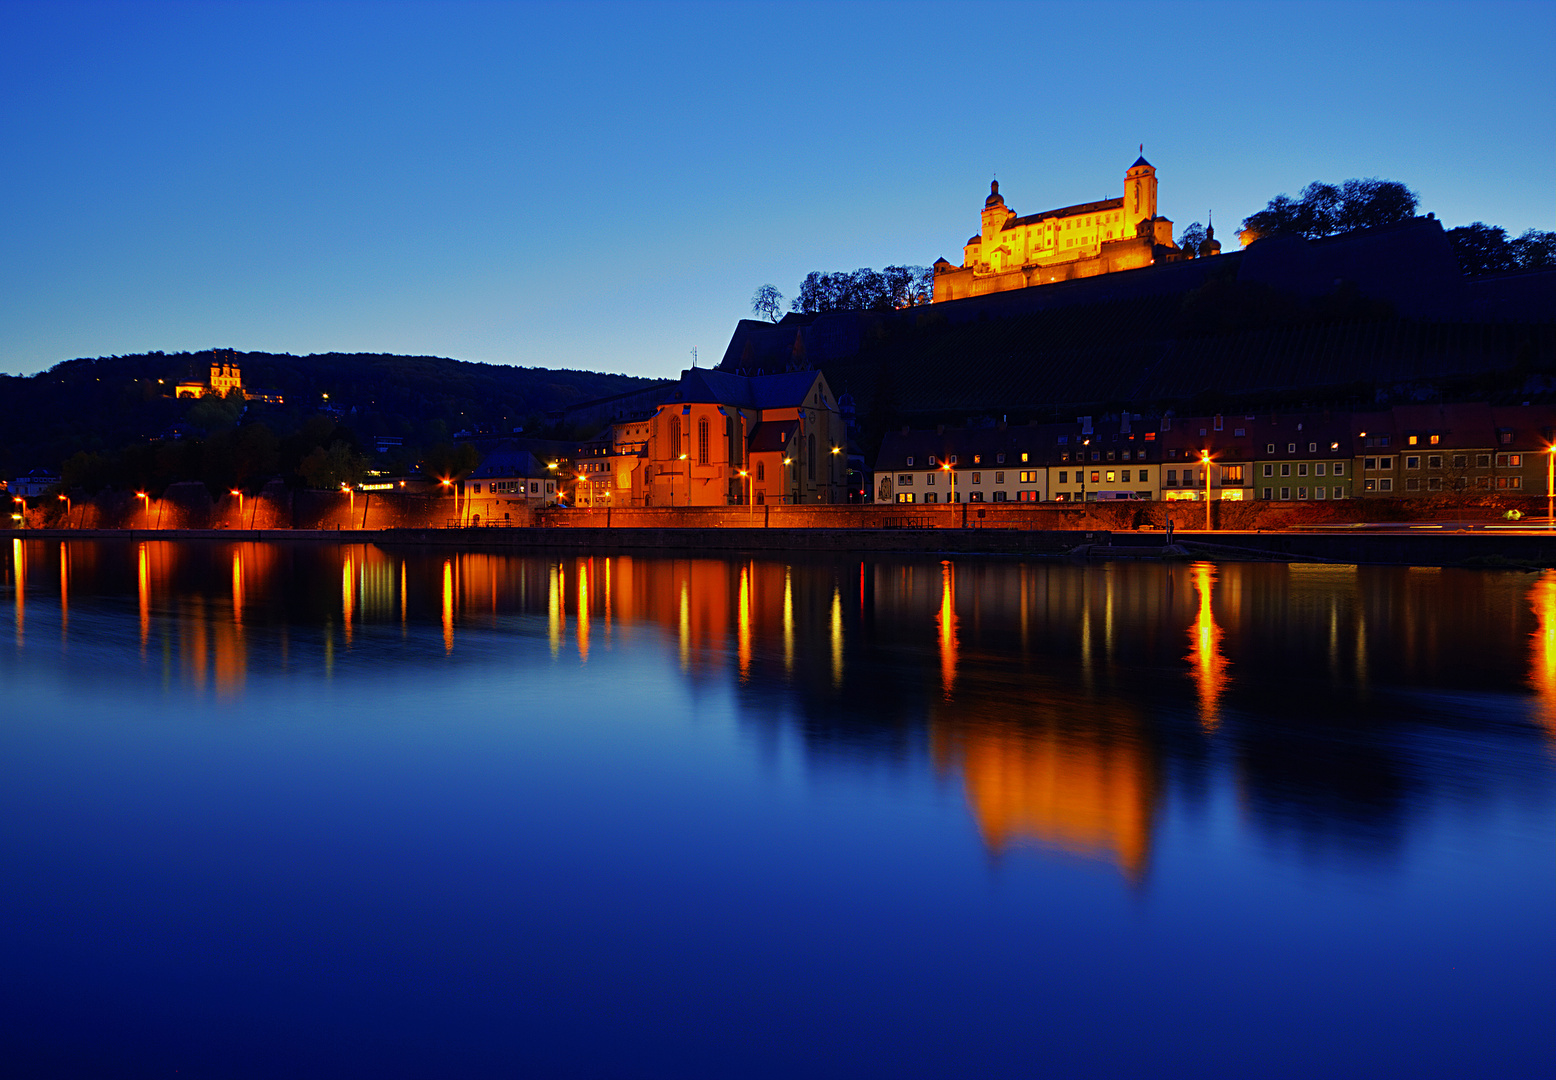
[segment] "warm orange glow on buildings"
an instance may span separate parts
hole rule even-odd
[[[1191,651],[1187,658],[1193,666],[1191,674],[1195,681],[1199,700],[1200,722],[1207,732],[1214,730],[1220,722],[1219,700],[1229,681],[1226,670],[1229,663],[1221,653],[1223,630],[1215,623],[1212,605],[1216,569],[1213,563],[1194,563],[1191,570],[1199,604],[1194,625],[1190,628]]]
[[[1181,255],[1173,242],[1171,221],[1157,214],[1157,184],[1155,169],[1141,156],[1126,172],[1123,196],[1070,206],[1021,217],[1007,206],[995,180],[980,217],[980,231],[964,244],[964,261],[959,268],[942,258],[934,262],[934,302],[940,302],[1142,267]]]

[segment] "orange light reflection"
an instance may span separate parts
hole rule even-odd
[[[1190,567],[1199,601],[1197,617],[1190,630],[1191,652],[1186,658],[1192,663],[1192,674],[1198,690],[1200,721],[1206,732],[1213,731],[1219,724],[1219,699],[1230,681],[1226,671],[1229,663],[1221,653],[1223,631],[1214,621],[1212,598],[1216,574],[1214,564],[1201,562]]]

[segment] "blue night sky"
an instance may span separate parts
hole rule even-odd
[[[960,258],[993,174],[1018,213],[1117,195],[1140,142],[1160,175],[1160,211],[1181,227],[1211,211],[1230,249],[1241,218],[1312,181],[1374,176],[1405,181],[1448,227],[1480,219],[1509,231],[1556,228],[1555,4],[1507,4],[564,4],[49,3],[0,3],[0,196],[0,372],[31,373],[72,357],[224,347],[280,352],[365,351],[669,376],[699,357],[715,364],[757,285],[770,281],[791,297],[805,272]]]

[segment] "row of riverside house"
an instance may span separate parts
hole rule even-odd
[[[1455,493],[1547,495],[1549,469],[1556,460],[1556,407],[1545,405],[1495,406],[1475,404],[1397,406],[1384,411],[1245,414],[1180,417],[1143,421],[1139,415],[960,429],[903,430],[886,435],[875,465],[874,501],[895,503],[1095,501],[1131,499],[1317,501],[1366,497],[1428,498]]]

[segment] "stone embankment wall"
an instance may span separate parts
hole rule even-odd
[[[1100,503],[779,506],[576,509],[515,507],[510,518],[494,527],[682,529],[752,528],[906,530],[969,529],[1067,531],[1162,529],[1169,515],[1180,530],[1205,528],[1205,502],[1132,502]],[[132,492],[108,492],[69,504],[50,498],[34,499],[27,512],[27,528],[110,529],[380,530],[460,527],[466,517],[451,495],[392,492],[355,493],[291,490],[276,482],[255,496],[211,495],[203,483],[174,484],[158,497],[139,498]],[[1326,502],[1211,502],[1211,526],[1217,530],[1244,531],[1276,530],[1305,525],[1421,520],[1490,521],[1515,507],[1528,516],[1544,516],[1547,502],[1544,498],[1502,499],[1473,503],[1361,499]]]

